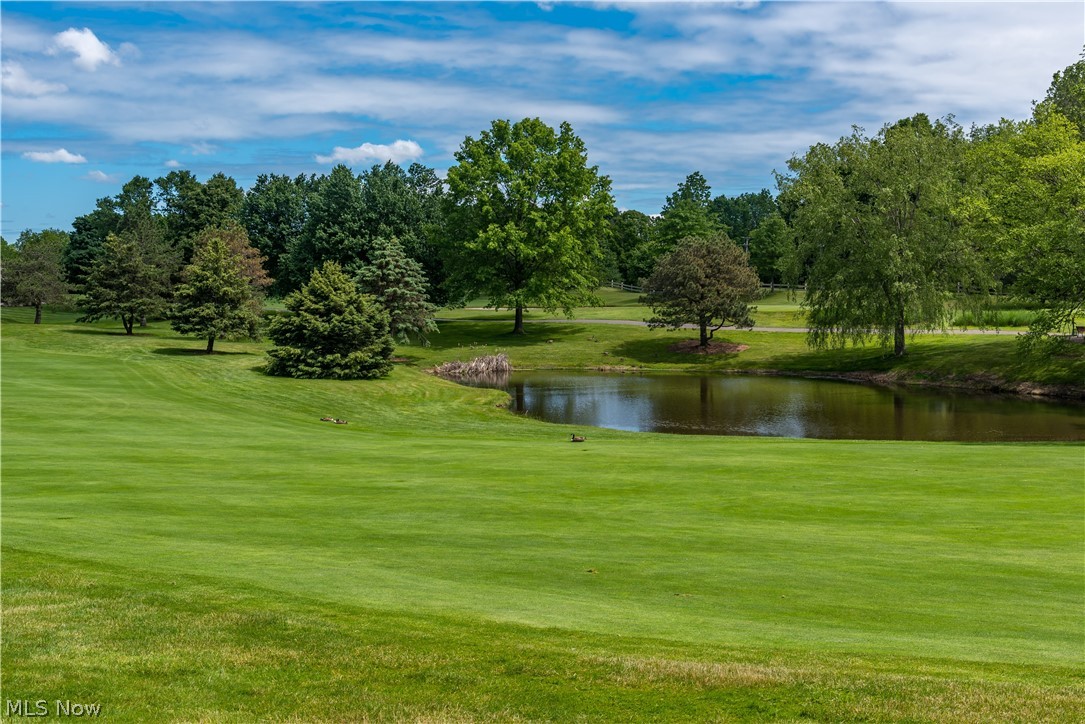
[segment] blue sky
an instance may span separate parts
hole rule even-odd
[[[538,116],[552,125],[568,120],[587,144],[590,161],[611,177],[618,206],[655,213],[678,182],[697,169],[719,194],[774,188],[772,172],[817,141],[835,141],[856,123],[870,130],[918,111],[936,117],[952,114],[964,125],[1027,117],[1057,71],[1078,60],[1085,40],[1085,2],[1065,2],[901,2],[583,3],[203,3],[2,3],[2,200],[0,230],[11,241],[24,229],[63,228],[137,173],[152,178],[186,167],[202,179],[222,170],[247,188],[259,173],[326,173],[340,160],[359,170],[389,158],[403,164],[419,161],[443,173],[466,135],[475,136],[494,119]]]

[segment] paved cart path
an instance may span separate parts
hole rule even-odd
[[[594,324],[636,326],[647,326],[647,322],[634,320],[596,319],[573,319],[548,318],[544,319],[525,319],[525,323]],[[1012,330],[980,329],[955,329],[951,328],[944,331],[948,334],[961,335],[1021,335],[1024,331]],[[742,331],[792,333],[807,333],[809,328],[801,327],[764,327],[756,326],[747,330],[737,330]],[[436,322],[475,321],[486,321],[488,320],[468,319],[437,318]],[[908,330],[908,334],[941,334],[941,331],[928,332],[923,330]],[[698,329],[697,325],[685,324],[683,329]],[[732,327],[724,327],[723,330],[736,330]],[[507,322],[511,320],[502,319],[493,321]]]

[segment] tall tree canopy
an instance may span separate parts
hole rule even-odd
[[[658,220],[654,226],[654,236],[658,253],[662,254],[674,249],[680,240],[689,237],[710,237],[723,230],[711,211],[711,189],[701,172],[694,172],[679,184],[675,192],[668,196]]]
[[[752,256],[753,252],[750,241],[752,233],[760,224],[777,210],[777,204],[771,192],[766,188],[757,193],[744,193],[734,197],[723,195],[716,197],[711,204],[711,210],[718,222],[735,242],[746,249]]]
[[[681,240],[673,251],[662,257],[646,283],[648,291],[643,298],[656,315],[648,321],[649,326],[677,329],[686,324],[698,324],[700,347],[707,347],[714,333],[725,325],[752,326],[750,302],[755,299],[759,290],[759,279],[749,266],[747,254],[722,233],[709,237],[694,237]]]
[[[406,171],[390,161],[381,166],[375,166],[361,175],[361,220],[369,255],[375,253],[379,240],[395,238],[408,256],[421,265],[428,288],[427,293],[431,298],[445,278],[439,252],[433,243],[434,232],[439,228],[443,184],[432,169],[414,162]]]
[[[749,233],[749,252],[750,262],[757,272],[760,280],[773,286],[779,281],[786,269],[786,258],[791,248],[793,236],[790,228],[779,212],[774,212],[761,221],[759,225]]]
[[[550,311],[562,309],[571,315],[571,307],[590,298],[598,282],[597,273],[601,252],[600,240],[609,232],[607,218],[615,212],[608,177],[599,175],[597,166],[588,166],[586,147],[567,122],[557,132],[537,118],[512,122],[498,119],[476,139],[467,137],[455,155],[458,164],[448,170],[444,242],[450,285],[460,300],[475,295],[486,295],[489,306],[515,309],[514,333],[524,334],[523,307],[534,304]]]
[[[867,138],[859,128],[833,145],[819,144],[789,162],[790,175],[778,177],[781,193],[794,213],[792,221],[797,239],[790,267],[795,278],[805,269],[807,289],[804,305],[808,308],[809,340],[816,347],[861,343],[873,335],[883,346],[892,343],[895,355],[904,355],[907,328],[944,328],[951,312],[947,305],[957,288],[984,287],[978,255],[957,230],[952,211],[961,194],[962,174],[960,161],[963,144],[960,129],[950,122],[931,122],[921,114],[884,127],[875,138]]]
[[[661,253],[656,247],[653,218],[643,213],[633,210],[624,210],[611,218],[610,248],[622,281],[631,284],[637,284],[651,273],[655,261]]]
[[[235,225],[225,229],[207,228],[200,232],[194,241],[193,261],[183,270],[180,284],[175,288],[170,318],[172,328],[183,335],[196,335],[207,339],[206,354],[212,354],[215,340],[240,337],[257,338],[262,308],[261,302],[252,279],[251,254],[245,255],[245,248],[253,251],[244,237],[244,231]]]
[[[164,222],[157,212],[154,186],[148,178],[137,175],[124,184],[117,196],[100,198],[92,212],[76,218],[73,222],[73,231],[65,251],[64,262],[69,282],[78,285],[83,284],[109,234],[118,234],[126,231],[138,234],[149,225],[157,225],[161,228]]]
[[[667,198],[662,209],[664,214],[682,202],[687,202],[708,209],[711,201],[711,188],[705,177],[698,171],[694,171],[685,178]]]
[[[975,180],[959,211],[966,224],[969,237],[990,256],[1009,292],[1041,309],[1024,340],[1026,347],[1044,347],[1049,332],[1069,330],[1077,316],[1085,312],[1085,142],[1068,118],[1050,107],[1039,106],[1033,121],[1018,123],[1007,121],[986,130],[970,149],[971,177]]]
[[[166,176],[156,180],[159,208],[164,213],[167,240],[172,247],[181,251],[183,258],[186,262],[192,258],[196,238],[204,229],[219,227],[241,222],[244,194],[234,179],[222,173],[215,173],[204,183],[199,182],[193,174],[186,170],[172,171]]]
[[[368,237],[363,220],[363,208],[361,184],[350,168],[339,163],[328,175],[315,179],[307,198],[307,213],[306,222],[297,243],[290,248],[290,269],[295,278],[307,279],[313,271],[329,261],[334,262],[352,276],[361,265],[368,261]]]
[[[1081,137],[1085,139],[1085,56],[1083,59],[1054,74],[1053,78],[1041,107],[1046,106],[1062,115],[1074,125]]]
[[[305,279],[292,276],[289,261],[289,249],[298,243],[306,222],[306,200],[312,183],[311,179],[303,175],[293,178],[283,175],[261,173],[246,194],[241,213],[242,223],[251,242],[266,259],[266,269],[273,282],[271,293],[281,296],[299,287]]]
[[[2,287],[3,303],[9,305],[25,305],[35,308],[35,324],[41,324],[43,305],[66,302],[68,289],[63,262],[64,251],[68,242],[68,234],[55,229],[48,229],[40,232],[24,231],[16,242],[18,253],[4,260]]]
[[[269,325],[269,336],[276,346],[268,352],[270,358],[267,374],[300,378],[358,379],[385,376],[391,369],[391,354],[394,347],[389,331],[389,315],[372,296],[361,293],[336,262],[325,262],[302,288],[286,298],[285,305],[289,313],[272,319]]]

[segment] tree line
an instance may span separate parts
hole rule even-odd
[[[357,173],[342,164],[321,176],[260,175],[248,191],[220,172],[203,183],[188,171],[174,171],[153,181],[138,175],[72,223],[72,231],[24,232],[14,246],[3,243],[3,301],[41,307],[76,289],[86,318],[118,317],[128,333],[148,318],[168,316],[179,332],[215,339],[257,334],[260,300],[266,294],[299,302],[297,295],[342,277],[384,315],[388,334],[425,343],[436,306],[484,296],[490,306],[515,309],[514,332],[522,333],[526,306],[567,311],[588,301],[602,279],[647,283],[658,326],[699,322],[702,345],[713,322],[747,323],[756,283],[804,283],[812,345],[825,348],[874,339],[903,355],[907,330],[946,327],[953,304],[983,304],[995,293],[1008,293],[1038,309],[1026,346],[1043,347],[1049,332],[1071,325],[1085,298],[1085,59],[1058,73],[1030,119],[963,129],[950,118],[932,120],[920,113],[868,135],[859,127],[833,144],[820,143],[792,159],[776,179],[778,191],[714,196],[704,175],[695,171],[679,183],[656,216],[616,210],[608,178],[588,163],[586,146],[566,122],[554,129],[537,119],[494,122],[477,136],[465,138],[445,179],[417,162],[406,169],[389,162]],[[667,297],[672,286],[694,302]]]

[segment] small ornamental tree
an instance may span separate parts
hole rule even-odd
[[[661,258],[652,274],[646,282],[648,291],[643,300],[656,315],[647,321],[650,327],[677,329],[686,324],[698,324],[700,348],[706,348],[715,331],[729,324],[750,328],[753,324],[750,315],[754,309],[749,304],[758,295],[759,283],[757,275],[750,267],[746,253],[722,233],[709,237],[684,238],[673,251]]]
[[[276,346],[268,352],[270,359],[266,372],[271,375],[306,378],[360,379],[382,377],[390,371],[393,342],[390,334],[388,313],[372,296],[362,293],[335,262],[325,262],[321,268],[314,270],[308,282],[299,290],[286,297],[285,305],[290,314],[273,319],[269,325],[269,336]]]
[[[360,290],[373,296],[389,313],[391,334],[404,343],[409,343],[412,337],[418,338],[424,346],[428,345],[427,333],[438,330],[434,320],[435,306],[428,301],[426,291],[427,283],[421,264],[407,256],[401,244],[394,239],[375,239],[371,253],[371,263],[362,267],[356,278]]]
[[[51,228],[40,232],[23,231],[17,243],[18,253],[5,258],[3,281],[3,303],[10,305],[23,305],[35,307],[35,324],[41,323],[43,305],[61,303],[67,299],[68,286],[65,280],[65,270],[63,264],[63,255],[69,236],[65,233]]]
[[[208,229],[198,235],[192,261],[183,271],[181,284],[176,288],[170,318],[173,329],[182,334],[198,335],[207,339],[206,353],[211,355],[216,339],[238,337],[258,338],[261,309],[260,299],[254,292],[252,283],[247,275],[246,265],[249,260],[241,253],[231,248],[230,236]]]

